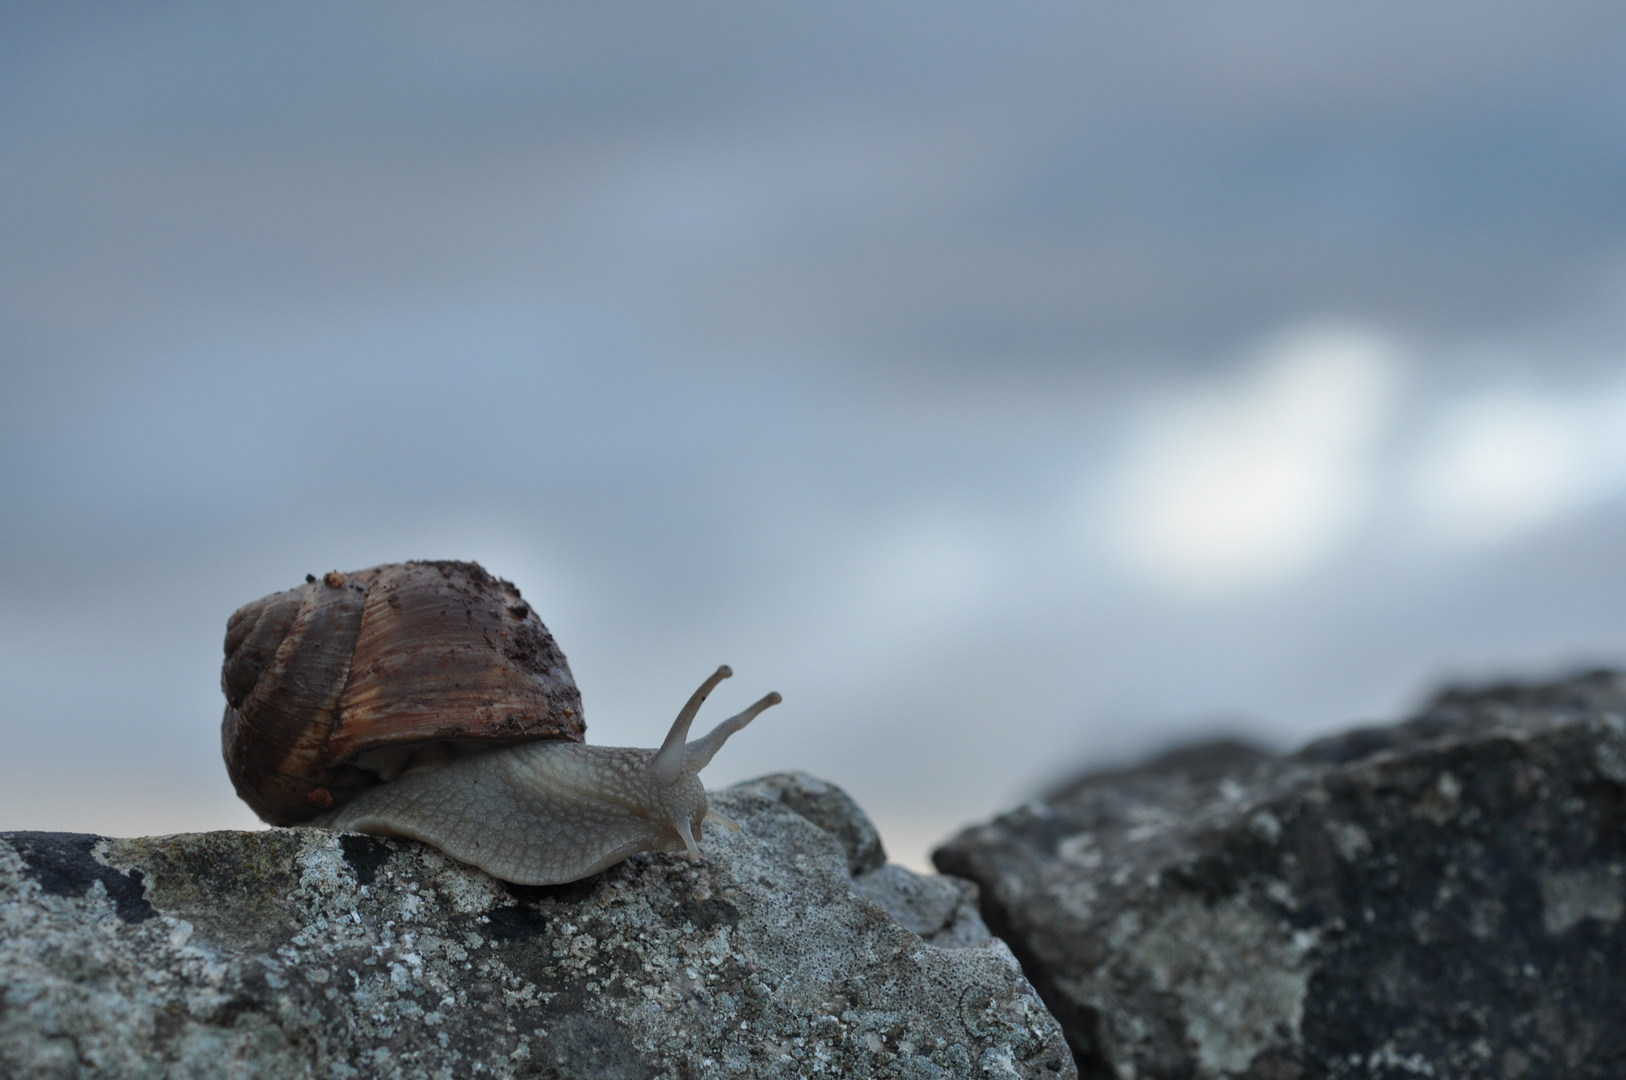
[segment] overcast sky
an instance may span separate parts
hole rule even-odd
[[[1086,764],[1122,760],[1207,731],[1243,732],[1275,746],[1405,711],[1444,679],[1542,673],[1626,656],[1626,8],[1615,3],[1088,5],[6,5],[0,12],[0,736],[0,826],[129,833],[253,825],[218,761],[220,639],[234,607],[315,573],[407,558],[472,558],[520,584],[572,660],[595,743],[655,745],[689,691],[721,661],[735,667],[716,714],[778,688],[787,700],[735,739],[707,773],[710,784],[799,767],[846,786],[873,812],[898,857],[918,864],[926,845]]]

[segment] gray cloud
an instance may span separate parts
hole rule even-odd
[[[733,662],[744,698],[772,683],[788,696],[716,769],[814,768],[850,785],[912,844],[1020,793],[1063,759],[1135,752],[1218,715],[1280,740],[1394,708],[1444,672],[1546,666],[1621,651],[1618,498],[1600,499],[1486,550],[1430,549],[1404,509],[1406,463],[1452,401],[1504,384],[1582,399],[1621,375],[1626,106],[1618,5],[1191,5],[1113,10],[846,5],[584,8],[11,6],[0,21],[0,566],[0,722],[14,745],[0,825],[133,829],[241,821],[212,747],[220,625],[232,606],[312,572],[413,556],[479,557],[533,594],[577,666],[598,740],[645,741],[710,666]],[[1124,574],[1097,534],[1145,411],[1241,379],[1260,340],[1318,318],[1391,334],[1402,346],[1400,401],[1368,463],[1379,495],[1308,575],[1217,600],[1174,599]]]

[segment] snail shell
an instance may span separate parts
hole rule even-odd
[[[515,586],[487,573],[478,563],[442,561],[382,565],[347,574],[335,572],[245,605],[228,622],[221,682],[227,701],[222,727],[222,750],[235,790],[263,820],[275,825],[299,825],[344,805],[360,794],[411,769],[467,756],[481,749],[539,740],[583,741],[585,730],[580,697],[562,651]]]

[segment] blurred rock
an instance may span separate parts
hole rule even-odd
[[[705,862],[643,854],[582,883],[543,888],[508,887],[421,844],[312,830],[214,833],[125,840],[51,833],[0,833],[0,1074],[9,1077],[527,1077],[576,1078],[864,1076],[1076,1077],[1063,1037],[1002,943],[988,937],[973,909],[974,888],[881,865],[873,828],[846,795],[809,777],[772,777],[715,795],[712,804],[744,825],[742,834],[708,829]],[[848,869],[857,852],[867,869],[856,888]],[[764,785],[785,798],[753,794]]]
[[[1034,804],[958,836],[934,855],[938,868],[980,883],[987,923],[1010,943],[1065,1029],[1084,1078],[1499,1078],[1618,1078],[1626,1075],[1626,686],[1615,674],[1598,673],[1555,683],[1445,693],[1412,722],[1324,739],[1287,758],[1231,743],[1189,747],[1132,770],[1084,776]]]

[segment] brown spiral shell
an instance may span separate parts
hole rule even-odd
[[[235,789],[261,818],[278,826],[308,821],[431,755],[454,755],[475,746],[543,739],[584,740],[581,700],[562,651],[514,585],[494,577],[474,562],[391,563],[347,574],[335,572],[242,606],[228,621],[221,684],[227,700],[222,726],[222,750]]]

